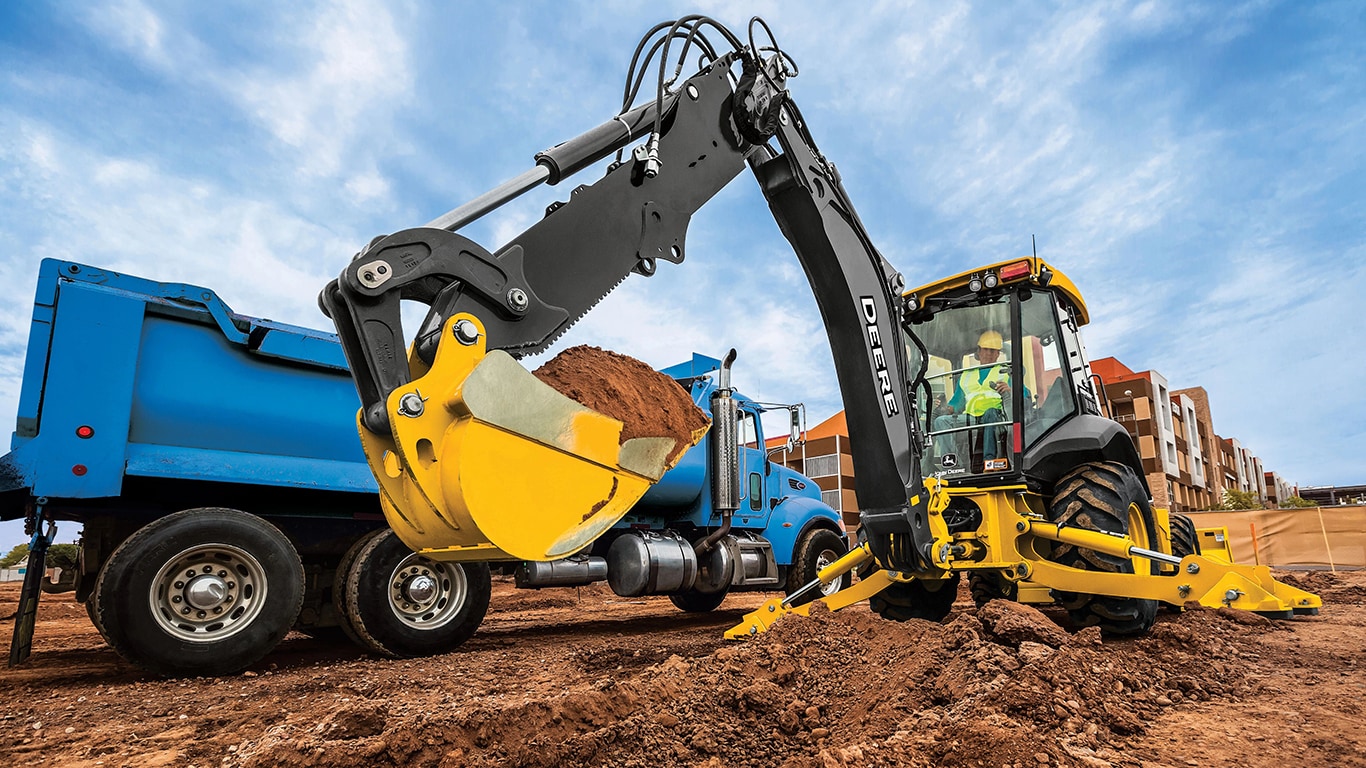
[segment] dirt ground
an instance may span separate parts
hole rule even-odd
[[[726,642],[720,633],[766,596],[734,595],[713,615],[685,615],[663,598],[622,599],[602,587],[529,592],[497,580],[490,615],[469,644],[445,657],[399,661],[371,658],[350,647],[293,634],[260,665],[227,679],[160,680],[123,663],[89,624],[82,606],[61,595],[43,599],[33,657],[25,666],[0,672],[0,766],[125,766],[821,766],[1242,766],[1366,766],[1362,703],[1366,690],[1366,572],[1286,576],[1326,598],[1323,615],[1273,623],[1243,612],[1199,610],[1161,616],[1152,634],[1140,640],[1102,641],[1096,631],[1060,632],[1061,615],[998,601],[976,611],[965,593],[945,624],[885,622],[862,607],[790,618],[752,641]],[[0,632],[10,637],[19,585],[0,584]]]

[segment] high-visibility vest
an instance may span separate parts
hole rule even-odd
[[[1002,364],[997,364],[988,370],[987,375],[983,378],[981,369],[964,372],[960,377],[959,386],[964,396],[964,412],[975,417],[980,417],[989,410],[1002,409],[1001,395],[991,386],[998,381],[1002,381],[1006,378]]]

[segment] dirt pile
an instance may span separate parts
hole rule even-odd
[[[1033,607],[997,602],[942,625],[919,621],[892,625],[866,612],[831,613],[815,609],[811,618],[791,617],[760,638],[690,659],[675,655],[642,669],[604,674],[591,687],[549,698],[510,698],[475,708],[433,709],[417,717],[393,712],[381,728],[373,701],[384,699],[383,691],[368,691],[350,715],[343,708],[308,733],[290,732],[242,744],[237,755],[245,765],[380,765],[555,766],[571,764],[638,765],[905,766],[1108,765],[1124,741],[1170,707],[1245,692],[1249,682],[1236,661],[1248,637],[1274,630],[1270,621],[1237,612],[1193,610],[1157,627],[1147,639],[1103,642],[1096,628],[1070,635]],[[341,720],[364,723],[362,728],[338,728]],[[416,679],[416,686],[439,685],[437,679]],[[633,657],[607,658],[610,665]]]
[[[946,624],[885,622],[863,607],[788,619],[748,642],[724,642],[720,634],[769,595],[737,593],[711,614],[681,614],[665,597],[622,599],[602,584],[565,590],[518,591],[509,579],[496,579],[489,614],[477,634],[456,653],[424,659],[370,659],[353,646],[291,635],[272,655],[239,677],[161,681],[126,664],[98,638],[81,605],[62,595],[43,598],[33,659],[0,675],[0,765],[355,766],[769,766],[789,768],[856,766],[1167,768],[1195,765],[1283,768],[1287,755],[1303,766],[1366,766],[1366,736],[1359,727],[1366,695],[1366,601],[1327,603],[1322,615],[1275,623],[1237,610],[1201,610],[1161,614],[1150,636],[1131,640],[1102,640],[1093,629],[1072,634],[1057,625],[1066,613],[998,602],[975,609],[965,586]],[[1366,586],[1366,572],[1289,576],[1323,592],[1350,597]],[[19,586],[0,584],[0,618],[15,614]]]
[[[709,423],[709,417],[693,403],[689,393],[674,380],[656,371],[637,359],[592,346],[582,345],[568,348],[533,372],[535,376],[561,393],[591,409],[623,422],[622,441],[638,437],[672,437],[681,445],[669,459],[691,444],[691,434]]]

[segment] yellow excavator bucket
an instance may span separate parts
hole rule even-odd
[[[379,436],[358,423],[363,449],[381,490],[381,504],[390,526],[410,549],[433,559],[451,561],[508,560],[548,561],[572,555],[613,526],[682,455],[673,438],[636,438],[621,442],[622,423],[570,399],[535,377],[503,350],[486,351],[484,329],[472,315],[450,317],[443,332],[451,340],[456,323],[473,321],[479,330],[472,344],[442,343],[429,370],[387,397],[391,435]],[[707,426],[692,433],[692,446],[703,438]]]

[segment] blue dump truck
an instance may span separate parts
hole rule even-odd
[[[774,406],[792,411],[790,445],[802,434],[798,407],[764,405],[734,394],[740,427],[722,451],[708,434],[613,529],[575,556],[553,562],[444,564],[411,554],[387,528],[356,434],[357,394],[335,335],[233,313],[212,290],[185,284],[159,283],[67,261],[45,260],[41,265],[11,453],[0,458],[0,520],[25,519],[38,563],[57,523],[80,524],[80,567],[57,582],[43,580],[41,568],[29,568],[11,648],[11,666],[28,657],[39,593],[73,591],[106,641],[125,658],[160,675],[231,674],[261,659],[292,629],[315,635],[341,630],[364,647],[394,657],[449,651],[473,633],[488,606],[491,567],[527,589],[581,585],[605,579],[622,596],[665,594],[684,611],[710,611],[735,590],[794,590],[847,550],[840,515],[822,502],[815,482],[767,459],[760,414]],[[699,355],[667,370],[704,408],[729,370],[719,360]],[[720,511],[713,498],[716,484],[736,485],[737,509]],[[697,559],[692,545],[709,538],[710,557]]]

